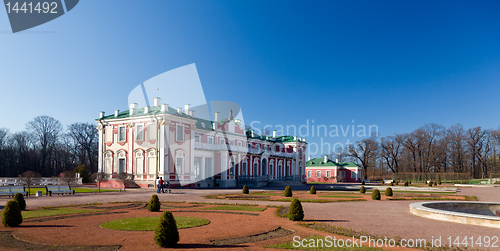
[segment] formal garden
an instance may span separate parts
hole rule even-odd
[[[456,194],[456,192],[415,192],[393,191],[393,186],[379,186],[367,189],[363,185],[359,191],[332,191],[316,189],[313,185],[309,191],[293,191],[289,186],[282,190],[252,191],[246,186],[238,192],[225,194],[208,195],[204,197],[212,202],[160,201],[159,196],[155,194],[143,201],[123,201],[37,207],[29,207],[29,200],[18,194],[6,204],[2,211],[2,226],[0,226],[0,247],[10,250],[151,250],[166,248],[190,249],[197,248],[251,249],[262,250],[285,249],[328,250],[332,247],[316,246],[320,243],[325,243],[330,236],[337,237],[332,243],[336,246],[343,246],[334,250],[384,250],[371,247],[344,247],[348,239],[369,236],[376,238],[384,238],[367,233],[310,220],[305,220],[308,212],[303,209],[303,203],[339,203],[343,202],[364,203],[368,201],[415,200],[472,200],[476,198]],[[302,236],[302,243],[307,245],[298,248],[293,240],[293,236]],[[257,204],[266,201],[267,205]],[[395,250],[406,250],[401,247]]]

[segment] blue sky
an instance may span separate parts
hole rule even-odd
[[[48,115],[60,120],[66,126],[75,122],[93,122],[101,110],[110,115],[115,109],[126,110],[129,91],[144,81],[166,71],[192,63],[196,64],[207,100],[235,101],[242,107],[246,122],[260,121],[260,127],[267,125],[305,125],[308,120],[316,125],[377,125],[382,136],[410,132],[427,123],[437,123],[447,127],[457,123],[470,127],[498,128],[500,124],[499,108],[500,46],[500,2],[496,1],[285,1],[178,1],[84,0],[65,15],[48,23],[23,32],[12,34],[6,12],[0,9],[0,85],[0,128],[5,127],[14,132],[24,130],[27,122],[39,115]],[[322,139],[332,144],[360,138],[340,136]],[[320,143],[320,138],[309,136],[307,141]]]

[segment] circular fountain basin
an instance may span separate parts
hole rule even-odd
[[[410,204],[410,212],[416,215],[436,220],[446,221],[472,225],[483,226],[487,227],[500,228],[500,217],[496,216],[496,215],[500,214],[500,203],[496,202],[460,202],[423,202]]]

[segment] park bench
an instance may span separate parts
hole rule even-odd
[[[75,191],[70,188],[70,186],[46,186],[46,194],[47,196],[51,196],[53,194],[63,194],[61,195],[68,194],[75,194]]]
[[[6,187],[0,187],[0,195],[4,195],[13,196],[17,193],[21,193],[25,196],[27,196],[27,192],[25,191],[25,187],[23,186],[8,186]]]

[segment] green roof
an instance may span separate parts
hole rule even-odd
[[[178,116],[197,120],[196,121],[196,127],[200,129],[213,130],[213,121],[202,119],[203,118],[192,117],[183,113],[178,113],[177,110],[171,107],[168,107],[168,111],[161,112],[161,106],[150,106],[148,112],[149,113],[145,113],[145,108],[134,108],[134,114],[130,117],[130,111],[126,110],[119,112],[116,118],[114,114],[108,115],[103,117],[102,120],[113,119],[119,119],[132,117],[136,117],[148,115],[159,114],[170,114]],[[253,138],[250,131],[245,131],[246,135],[248,139],[257,139],[264,140],[272,142],[279,142],[283,143],[288,142],[297,142],[300,140],[295,140],[293,136],[278,136],[275,138],[268,136],[257,135],[255,133]],[[226,123],[231,122],[227,119],[221,119],[219,123]],[[96,119],[97,121],[102,119]]]
[[[306,162],[306,166],[308,167],[312,167],[316,166],[320,167],[325,166],[334,166],[347,168],[348,167],[359,167],[358,165],[352,162],[338,162],[338,163],[331,161],[333,160],[328,160],[327,163],[324,163],[324,158],[314,158],[316,159],[312,159]]]

